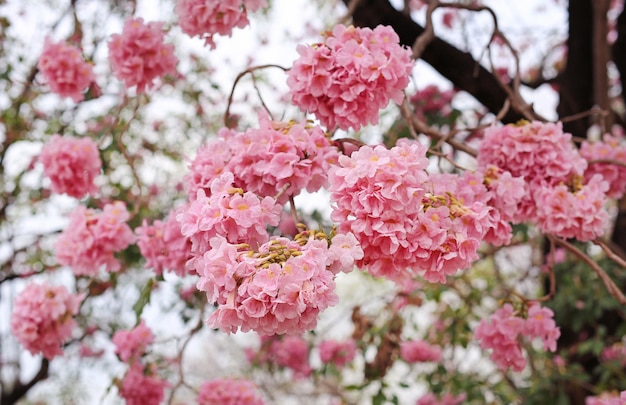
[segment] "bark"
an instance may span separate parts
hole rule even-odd
[[[21,398],[25,396],[28,391],[39,382],[48,378],[49,368],[49,360],[44,358],[41,362],[40,368],[36,375],[32,379],[26,383],[22,383],[18,382],[13,388],[12,390],[6,393],[4,391],[0,396],[0,404],[5,405],[12,405],[17,403]]]

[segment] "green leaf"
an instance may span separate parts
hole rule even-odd
[[[155,279],[150,279],[147,283],[143,288],[137,301],[133,306],[134,311],[136,316],[137,323],[139,323],[143,309],[150,301],[151,296],[151,292],[153,288],[155,283]]]

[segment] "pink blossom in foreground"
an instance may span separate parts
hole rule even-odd
[[[409,363],[422,362],[440,362],[442,358],[442,349],[438,346],[429,344],[428,342],[420,340],[411,340],[409,341],[405,341],[400,344],[400,355],[402,359]]]
[[[621,198],[626,191],[626,167],[619,165],[619,163],[626,164],[626,146],[623,141],[623,137],[605,134],[602,141],[592,143],[585,141],[581,144],[580,153],[587,161],[591,162],[584,175],[586,183],[597,174],[600,174],[605,181],[609,184],[609,189],[606,196],[617,199]],[[603,162],[593,162],[593,161],[611,160],[617,163]]]
[[[152,268],[155,273],[161,275],[165,269],[171,271],[182,277],[187,274],[186,269],[186,262],[192,257],[191,250],[191,241],[181,233],[180,223],[176,220],[177,211],[172,211],[164,221],[157,220],[151,225],[144,219],[142,226],[135,229],[135,233],[137,236],[137,244],[143,257],[147,258],[145,268]]]
[[[123,81],[126,89],[136,86],[138,94],[153,86],[155,80],[168,74],[175,74],[178,60],[174,54],[174,45],[164,43],[163,23],[157,22],[144,23],[143,18],[128,18],[125,23],[122,34],[113,34],[108,44],[110,62],[114,74],[118,79]]]
[[[124,202],[117,201],[111,204],[107,204],[101,212],[87,208],[82,205],[78,206],[70,217],[70,222],[66,229],[59,235],[55,245],[55,255],[59,264],[70,266],[76,276],[84,275],[91,276],[96,275],[102,266],[106,266],[107,271],[114,272],[120,269],[120,262],[114,257],[114,253],[121,251],[134,242],[135,238],[130,227],[125,223],[130,217]]]
[[[253,381],[242,379],[218,379],[204,382],[200,387],[197,401],[197,405],[263,405],[264,402],[258,391],[257,387]]]
[[[475,331],[475,338],[480,341],[481,347],[494,350],[490,357],[500,369],[505,370],[510,367],[515,371],[521,371],[525,368],[526,362],[523,356],[519,340],[520,335],[533,339],[540,339],[544,345],[544,350],[556,351],[556,342],[560,335],[560,330],[556,325],[553,319],[554,314],[550,309],[541,307],[538,303],[531,305],[528,310],[527,318],[523,318],[517,315],[512,305],[507,303],[493,314],[490,323],[483,319]]]
[[[335,293],[334,272],[329,269],[336,262],[328,256],[329,244],[326,234],[306,231],[299,234],[292,240],[284,238],[274,238],[254,249],[245,244],[231,244],[222,236],[216,236],[209,241],[210,248],[193,260],[193,269],[201,276],[196,288],[205,292],[210,303],[218,305],[207,321],[208,325],[229,333],[253,330],[265,335],[280,334],[299,334],[315,327],[319,313],[328,307],[337,303],[338,298]],[[338,267],[336,271],[350,271],[353,269]]]
[[[428,393],[417,400],[416,405],[460,405],[464,402],[466,398],[466,394],[462,393],[458,395],[454,395],[449,393],[444,394],[438,398],[434,393]]]
[[[478,158],[479,169],[483,169],[491,165],[508,172],[514,177],[523,177],[531,191],[539,187],[553,187],[562,183],[569,184],[574,176],[582,176],[587,166],[586,160],[581,156],[571,141],[571,135],[563,132],[561,123],[551,123],[533,122],[514,125],[508,125],[501,127],[493,126],[486,129],[479,149]],[[533,193],[529,193],[520,203],[514,219],[515,222],[534,220],[536,208],[539,203],[533,199]]]
[[[259,114],[259,129],[251,128],[243,132],[222,128],[218,133],[218,138],[210,141],[200,149],[190,166],[190,173],[187,177],[187,187],[190,199],[194,199],[198,189],[203,188],[208,196],[209,183],[226,171],[233,173],[235,185],[247,191],[253,192],[262,197],[278,197],[278,202],[282,204],[287,202],[290,195],[296,196],[303,190],[314,192],[327,185],[327,177],[329,168],[338,161],[338,149],[333,146],[321,128],[305,123],[271,121],[265,114]]]
[[[216,46],[213,40],[213,36],[217,34],[221,35],[230,36],[234,28],[242,28],[248,25],[249,21],[247,17],[247,12],[254,12],[263,7],[267,7],[266,0],[178,0],[176,4],[175,11],[179,18],[179,24],[183,32],[192,37],[197,36],[204,39],[206,44],[213,48]]]
[[[401,103],[404,97],[403,91],[409,82],[409,75],[413,65],[410,50],[400,45],[398,36],[391,27],[379,25],[375,29],[348,27],[337,24],[321,43],[310,46],[299,45],[297,49],[299,57],[288,72],[287,83],[289,87],[293,103],[305,112],[313,113],[330,131],[338,127],[342,129],[352,128],[358,130],[369,123],[377,124],[380,110],[392,100],[397,103]]]
[[[341,368],[352,361],[356,355],[356,344],[354,340],[339,341],[331,340],[325,340],[320,343],[318,347],[321,361],[324,363],[333,363],[336,367]]]
[[[48,38],[46,38],[43,52],[39,60],[37,67],[50,87],[51,91],[63,97],[70,97],[76,102],[82,101],[84,97],[83,92],[95,79],[92,65],[84,61],[80,50],[74,46],[68,45],[62,42],[54,43]]]
[[[626,402],[626,391],[622,391],[619,396],[615,393],[604,393],[598,396],[592,396],[585,398],[585,405],[624,405]]]
[[[164,391],[170,385],[167,381],[159,378],[151,366],[149,365],[145,367],[139,362],[133,362],[123,378],[119,391],[120,396],[126,401],[126,405],[157,405],[161,404],[164,398]]]
[[[578,186],[572,191],[565,185],[550,187],[539,186],[534,193],[537,205],[536,212],[536,218],[538,226],[541,231],[565,238],[574,238],[583,242],[591,240],[603,235],[606,231],[609,219],[608,213],[604,208],[604,203],[606,199],[605,193],[609,186],[603,179],[601,175],[596,174],[584,185]]]
[[[148,328],[142,319],[141,322],[134,328],[130,330],[118,330],[113,336],[112,341],[116,347],[115,352],[123,362],[127,362],[132,363],[140,358],[146,351],[147,346],[154,341],[154,335],[150,328]]]
[[[68,136],[53,135],[49,142],[44,145],[38,160],[43,164],[45,175],[51,180],[51,190],[56,193],[68,195],[77,198],[95,194],[98,190],[94,183],[94,179],[100,174],[102,164],[97,145],[89,138],[76,138]]]
[[[46,283],[40,284],[30,283],[17,296],[14,301],[11,322],[11,330],[16,339],[32,354],[42,353],[45,358],[50,359],[63,354],[62,345],[71,338],[73,329],[76,325],[73,316],[77,314],[84,296],[70,294],[64,286],[52,286]]]

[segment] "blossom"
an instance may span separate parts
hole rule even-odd
[[[526,318],[521,317],[514,310],[512,305],[507,303],[493,314],[489,323],[485,320],[481,321],[475,331],[475,338],[479,340],[481,347],[492,349],[491,358],[501,370],[505,370],[509,367],[516,371],[522,371],[526,364],[518,337],[525,336],[531,339],[539,339],[543,341],[544,350],[556,351],[557,340],[560,336],[560,330],[556,325],[553,319],[554,314],[550,309],[541,307],[538,303],[532,304],[528,309]]]
[[[76,275],[82,275],[93,276],[97,274],[100,267],[105,266],[108,271],[114,272],[120,269],[120,262],[114,257],[114,253],[121,251],[135,241],[132,231],[126,222],[130,217],[124,202],[116,201],[110,204],[106,204],[101,212],[79,205],[70,217],[70,222],[66,229],[59,235],[55,245],[55,253],[57,261],[62,265],[70,266]]]
[[[619,397],[614,393],[603,393],[598,396],[590,396],[585,398],[585,405],[623,405],[626,401],[626,390],[619,393]]]
[[[243,379],[215,379],[202,384],[200,388],[197,400],[197,405],[212,405],[216,404],[229,405],[263,405],[264,402],[257,389],[256,385],[252,381]]]
[[[180,276],[184,276],[186,273],[185,263],[192,257],[191,250],[191,241],[181,233],[180,223],[175,218],[180,210],[172,211],[164,221],[156,220],[150,226],[145,218],[141,226],[135,229],[135,233],[137,237],[137,244],[141,253],[146,259],[146,268],[152,268],[154,272],[160,275],[166,269],[175,273]]]
[[[274,365],[289,369],[293,372],[294,376],[298,378],[308,377],[312,371],[309,361],[309,346],[306,340],[302,336],[296,335],[261,335],[261,348],[257,351],[251,350],[247,351],[248,358],[250,362],[256,365],[267,364],[271,366]]]
[[[174,54],[174,45],[164,43],[164,33],[162,29],[163,23],[157,22],[144,23],[143,18],[128,18],[125,23],[121,34],[113,34],[108,44],[110,62],[114,74],[118,79],[123,81],[126,88],[137,86],[137,92],[142,93],[148,88],[153,87],[155,79],[168,74],[175,74],[178,60]]]
[[[50,87],[51,91],[63,97],[71,97],[75,102],[79,102],[83,100],[83,91],[95,80],[92,65],[84,61],[80,50],[74,46],[68,45],[62,42],[55,43],[46,37],[42,55],[40,57],[37,67]]]
[[[264,114],[259,114],[259,129],[251,128],[243,132],[224,129],[218,131],[218,140],[212,140],[199,150],[190,167],[190,174],[187,178],[190,199],[194,198],[198,189],[203,188],[206,193],[210,182],[226,171],[233,173],[235,185],[263,197],[277,197],[278,203],[285,204],[291,196],[296,196],[303,190],[314,192],[327,185],[327,176],[329,168],[338,160],[338,152],[320,127],[305,123],[272,121]]]
[[[622,197],[626,191],[626,167],[614,163],[600,162],[603,160],[612,160],[616,162],[626,163],[626,145],[623,144],[623,137],[606,134],[601,141],[591,143],[587,141],[583,142],[580,149],[580,154],[588,161],[599,161],[590,164],[584,174],[586,183],[597,174],[600,174],[605,181],[609,184],[609,188],[606,194],[608,197],[618,199]]]
[[[266,0],[178,0],[176,4],[175,11],[179,18],[179,24],[182,31],[192,37],[196,36],[205,39],[205,44],[213,48],[216,46],[212,37],[216,34],[231,36],[232,32],[234,28],[242,28],[250,24],[246,13],[256,11],[263,7],[267,7]]]
[[[119,394],[125,400],[127,405],[160,405],[164,397],[164,390],[169,384],[166,380],[160,379],[156,374],[154,370],[150,365],[145,366],[138,362],[133,362],[124,377],[119,388]]]
[[[321,361],[324,363],[331,363],[340,368],[343,367],[354,359],[356,355],[356,344],[354,340],[347,340],[342,342],[333,340],[325,340],[320,343],[318,347]]]
[[[431,117],[436,121],[443,119],[448,120],[453,111],[451,103],[456,93],[454,89],[442,91],[437,85],[428,85],[410,97],[410,101],[414,108],[416,114],[421,120],[425,121]]]
[[[149,327],[148,329],[143,320],[132,330],[118,330],[113,336],[112,341],[116,347],[115,352],[123,362],[127,362],[132,363],[140,358],[146,351],[146,347],[154,341],[154,335]]]
[[[287,82],[293,103],[304,111],[312,113],[329,129],[339,128],[344,129],[352,128],[356,130],[369,123],[376,124],[379,118],[379,110],[387,106],[390,100],[400,104],[404,98],[403,91],[408,84],[413,63],[410,50],[400,45],[398,36],[391,27],[379,25],[375,29],[348,27],[341,25],[336,25],[323,42],[310,46],[299,45],[297,49],[299,57],[288,72]]]
[[[71,338],[73,328],[77,325],[72,317],[77,314],[84,295],[72,295],[64,286],[53,286],[46,283],[39,284],[30,282],[17,296],[14,301],[11,322],[11,328],[12,332],[19,342],[32,354],[42,353],[45,358],[52,359],[58,355],[62,355],[62,345]]]
[[[458,395],[453,395],[449,393],[444,393],[439,399],[434,393],[428,393],[421,397],[417,400],[416,405],[460,405],[464,402],[466,398],[466,394],[462,393]]]
[[[98,190],[94,183],[94,179],[100,174],[102,164],[97,145],[89,138],[76,138],[68,136],[62,136],[55,134],[44,146],[38,160],[43,164],[45,175],[50,178],[52,191],[56,193],[64,193],[72,197],[81,198],[87,194],[94,195]]]
[[[408,340],[410,341],[405,341],[400,344],[400,355],[402,359],[409,363],[420,362],[437,362],[441,361],[442,355],[442,351],[440,347],[435,345],[431,345],[427,342],[420,340]]]

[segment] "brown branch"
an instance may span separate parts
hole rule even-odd
[[[13,389],[7,393],[3,392],[0,398],[0,404],[7,405],[12,405],[17,403],[21,398],[25,396],[28,391],[41,381],[47,379],[49,375],[49,359],[42,358],[39,370],[31,380],[24,384],[19,382],[15,385]]]

